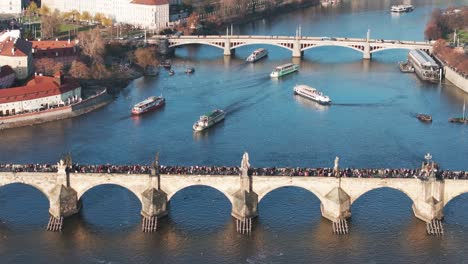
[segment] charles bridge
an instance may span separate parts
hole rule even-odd
[[[371,59],[373,53],[385,50],[394,49],[417,49],[432,53],[432,42],[395,40],[371,39],[369,30],[366,38],[326,37],[320,37],[302,36],[301,29],[297,28],[295,36],[268,36],[246,35],[235,35],[229,34],[227,29],[226,35],[218,35],[178,36],[155,36],[149,39],[148,43],[158,44],[162,53],[167,53],[179,46],[195,44],[202,45],[209,45],[223,50],[224,56],[230,56],[235,53],[235,49],[243,46],[261,44],[278,46],[290,50],[294,58],[303,57],[304,51],[315,48],[326,46],[335,46],[353,49],[363,54],[363,59]]]
[[[238,233],[249,233],[252,228],[252,219],[258,216],[257,204],[270,192],[281,187],[292,186],[299,187],[310,191],[319,199],[322,216],[332,222],[334,233],[348,233],[347,219],[351,217],[351,205],[362,195],[375,189],[386,187],[398,190],[407,195],[413,202],[412,207],[415,217],[427,223],[427,233],[439,235],[443,233],[442,223],[444,206],[455,197],[468,191],[468,180],[444,178],[439,175],[438,165],[431,161],[432,157],[427,154],[421,169],[411,170],[415,175],[367,178],[363,177],[341,177],[338,158],[334,161],[336,166],[325,175],[307,176],[262,176],[252,175],[248,154],[245,152],[237,175],[160,174],[159,160],[157,156],[148,173],[125,173],[73,171],[71,158],[60,161],[52,172],[23,172],[3,170],[0,174],[0,186],[16,183],[21,183],[35,187],[43,193],[49,201],[50,220],[47,230],[58,231],[62,229],[63,219],[79,212],[81,205],[80,200],[84,193],[94,187],[105,184],[112,184],[122,186],[134,194],[141,203],[142,227],[143,232],[156,232],[158,219],[168,214],[167,204],[178,191],[191,186],[200,185],[209,186],[223,193],[232,204],[232,216],[236,219]]]

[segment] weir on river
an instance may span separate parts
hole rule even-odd
[[[433,162],[430,154],[425,155],[426,160],[420,169],[348,169],[340,170],[337,156],[334,168],[318,169],[307,168],[287,169],[257,169],[250,166],[248,154],[244,153],[240,167],[180,167],[160,166],[158,155],[151,166],[116,166],[112,165],[92,166],[83,166],[73,165],[69,156],[55,165],[2,165],[0,175],[0,186],[16,183],[23,183],[37,188],[48,198],[50,206],[50,221],[47,229],[51,231],[61,231],[64,218],[77,213],[80,209],[80,200],[84,193],[94,187],[105,184],[114,184],[126,188],[138,198],[142,205],[142,232],[153,232],[157,230],[157,219],[168,215],[167,203],[177,192],[190,186],[199,185],[208,186],[218,190],[226,196],[233,206],[231,214],[237,221],[237,232],[250,234],[252,227],[252,219],[258,216],[258,202],[270,192],[276,189],[287,186],[295,186],[303,188],[311,192],[319,199],[322,216],[332,222],[333,232],[339,234],[348,233],[348,225],[346,221],[351,215],[350,207],[361,195],[378,188],[387,187],[399,190],[407,195],[413,202],[413,212],[417,218],[427,223],[428,234],[441,235],[443,231],[441,223],[444,206],[455,197],[468,191],[468,181],[462,180],[466,176],[466,172],[442,172],[437,164]]]

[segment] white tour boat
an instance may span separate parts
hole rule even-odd
[[[331,104],[331,101],[329,97],[323,94],[323,93],[316,89],[306,85],[296,85],[294,88],[294,93],[314,101],[318,103],[323,105],[327,105]]]
[[[199,120],[193,125],[193,130],[197,132],[208,128],[221,121],[225,118],[225,114],[224,110],[216,109],[201,116]]]
[[[401,13],[404,12],[410,12],[414,10],[414,6],[412,5],[394,5],[392,6],[391,7],[391,12]]]
[[[165,100],[166,99],[161,96],[155,97],[157,96],[152,96],[139,103],[134,106],[131,111],[132,115],[140,115],[142,114],[161,107],[165,105]]]
[[[289,63],[283,65],[277,66],[273,72],[271,72],[270,77],[275,78],[277,78],[294,72],[298,71],[300,65]]]
[[[248,62],[252,62],[252,63],[257,61],[267,56],[268,55],[268,51],[267,50],[263,48],[258,48],[260,49],[257,49],[251,54],[247,57],[246,61]]]

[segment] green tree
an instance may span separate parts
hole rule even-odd
[[[27,16],[31,16],[37,13],[38,11],[38,7],[36,3],[34,2],[30,2],[30,3],[26,9],[25,11]]]

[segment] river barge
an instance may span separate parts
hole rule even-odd
[[[468,124],[468,118],[466,116],[466,112],[465,114],[466,109],[466,105],[464,102],[463,109],[463,113],[462,117],[458,117],[452,118],[449,119],[449,122],[454,123]]]
[[[420,50],[410,50],[408,57],[408,68],[410,64],[416,74],[421,80],[428,81],[440,81],[442,72],[441,68],[434,59],[425,52]]]
[[[225,116],[225,111],[218,109],[213,110],[213,111],[206,113],[200,117],[198,121],[194,123],[193,128],[193,130],[197,132],[202,131],[218,123],[223,120],[224,120]]]

